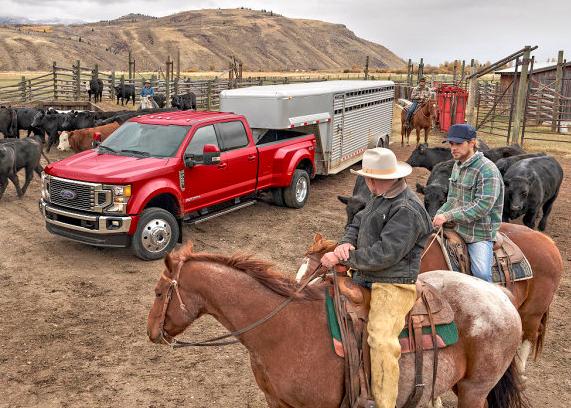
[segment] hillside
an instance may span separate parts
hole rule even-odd
[[[0,25],[0,70],[6,71],[35,70],[48,70],[55,60],[59,65],[69,65],[78,58],[85,67],[98,63],[102,70],[127,70],[127,51],[131,50],[136,61],[136,71],[148,71],[163,67],[168,55],[174,56],[178,46],[181,54],[181,67],[182,71],[195,70],[227,69],[231,54],[240,59],[247,70],[341,70],[364,65],[366,56],[370,55],[370,68],[400,67],[405,63],[385,47],[360,38],[343,25],[303,19],[292,19],[267,12],[244,9],[206,10],[189,11],[158,18],[133,13],[115,20],[73,25],[34,26]]]

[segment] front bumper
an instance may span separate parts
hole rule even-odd
[[[131,242],[131,238],[128,233],[130,229],[132,220],[131,216],[118,216],[96,215],[88,213],[73,211],[54,206],[41,199],[39,202],[39,208],[46,222],[46,228],[52,233],[76,241],[96,246],[113,247],[125,247],[129,246]]]

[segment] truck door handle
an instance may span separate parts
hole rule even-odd
[[[216,166],[220,169],[223,169],[227,167],[227,163],[221,163]]]
[[[256,155],[251,155],[246,158],[250,161],[252,161],[256,159]]]

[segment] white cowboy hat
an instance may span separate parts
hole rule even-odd
[[[412,167],[406,163],[397,161],[396,157],[392,150],[386,148],[376,147],[378,148],[369,149],[364,153],[362,161],[362,170],[355,170],[351,169],[352,173],[371,178],[388,180],[397,179],[408,176],[412,171]]]

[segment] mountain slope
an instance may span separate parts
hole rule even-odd
[[[127,54],[130,49],[136,61],[136,71],[155,70],[164,65],[168,55],[175,56],[178,47],[180,51],[182,71],[191,70],[227,69],[232,54],[241,60],[246,70],[340,70],[364,65],[366,56],[370,55],[370,68],[399,67],[405,63],[385,47],[360,38],[344,26],[314,20],[292,19],[265,12],[244,9],[188,11],[161,18],[132,14],[115,20],[76,25],[26,26],[5,25],[0,27],[0,70],[48,70],[54,60],[60,65],[69,65],[79,58],[83,66],[91,66],[97,63],[102,70],[125,70],[127,66]]]

